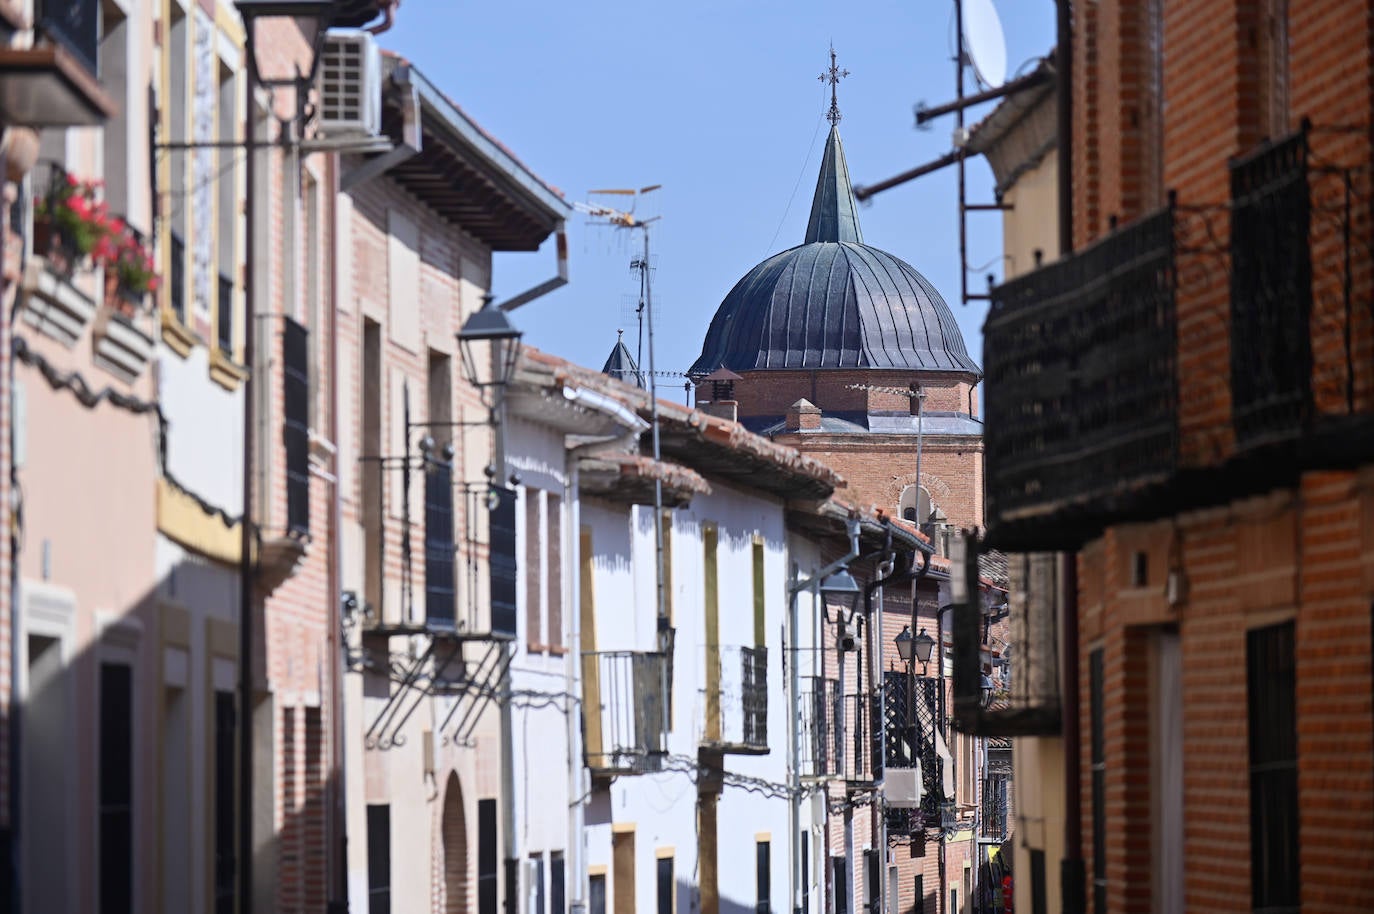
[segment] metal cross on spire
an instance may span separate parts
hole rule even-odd
[[[842,117],[838,108],[836,88],[840,79],[847,77],[851,73],[846,69],[841,69],[837,67],[836,53],[832,43],[829,50],[831,63],[827,71],[818,76],[821,82],[829,82],[831,86],[831,102],[829,110],[826,116],[833,126],[837,126]]]

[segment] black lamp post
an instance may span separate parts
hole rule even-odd
[[[314,77],[322,42],[333,16],[334,0],[235,0],[245,28],[245,56],[247,71],[245,126],[245,238],[243,356],[247,371],[243,387],[243,443],[242,506],[239,572],[239,767],[237,875],[240,913],[249,914],[253,907],[253,779],[254,747],[252,718],[254,683],[253,669],[254,631],[253,597],[256,583],[254,552],[257,531],[253,510],[255,402],[255,365],[256,305],[254,292],[256,160],[258,146],[253,113],[255,91],[259,86],[295,88],[297,120],[302,120],[309,87]],[[256,25],[261,19],[294,19],[312,47],[307,74],[302,74],[297,66],[289,76],[262,76],[256,53]]]
[[[504,310],[492,305],[492,299],[488,295],[483,307],[472,314],[464,324],[458,335],[465,374],[469,383],[478,389],[486,405],[495,411],[500,398],[500,393],[511,381],[519,356],[523,333],[515,327]],[[489,351],[483,352],[483,346],[490,346]]]

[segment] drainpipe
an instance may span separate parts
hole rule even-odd
[[[9,489],[10,531],[6,532],[10,546],[7,587],[10,601],[10,692],[7,709],[9,724],[9,791],[8,795],[10,858],[0,862],[10,873],[10,896],[7,900],[11,911],[22,910],[21,825],[22,722],[20,702],[20,665],[22,630],[20,622],[19,556],[20,528],[15,516],[18,487],[15,462],[15,430],[13,410],[13,395],[15,387],[15,362],[12,347],[13,317],[17,315],[17,308],[8,315],[0,315],[5,324],[0,353],[6,360],[3,395],[0,395],[0,409],[8,418],[8,466],[4,468],[8,478]],[[9,217],[0,219],[0,253],[7,248],[10,221]],[[8,156],[0,150],[0,188],[5,188]],[[1,211],[7,216],[16,201],[7,201]],[[10,290],[4,289],[6,299]],[[20,183],[20,194],[25,185]]]
[[[564,590],[570,595],[570,621],[568,650],[565,659],[565,690],[570,697],[566,719],[566,733],[568,764],[568,812],[565,869],[565,881],[570,873],[572,893],[569,906],[570,914],[584,914],[587,907],[588,890],[586,867],[583,862],[585,843],[585,797],[588,791],[584,770],[580,713],[582,709],[581,648],[581,588],[578,582]],[[569,556],[570,575],[579,576],[581,567],[580,536],[580,476],[579,459],[584,453],[607,444],[606,439],[585,443],[568,449],[564,504],[569,506],[570,518],[563,531],[565,539],[563,554]],[[629,431],[630,436],[636,435],[647,425],[637,415],[615,400],[593,391],[565,388],[564,396],[569,400],[612,412]]]
[[[348,648],[342,632],[342,455],[338,446],[340,395],[338,356],[339,259],[338,254],[338,198],[340,194],[340,159],[336,153],[328,163],[333,191],[330,202],[332,229],[328,247],[330,286],[328,326],[329,340],[329,436],[333,449],[331,468],[334,478],[331,487],[331,535],[328,576],[330,597],[333,607],[330,625],[331,751],[332,758],[327,828],[330,844],[327,860],[329,865],[328,878],[329,914],[347,914],[347,862],[345,740],[344,655]]]
[[[790,708],[800,708],[799,651],[797,647],[800,629],[799,620],[798,595],[803,591],[809,591],[813,594],[812,609],[815,617],[815,600],[819,597],[818,586],[823,579],[859,556],[859,521],[851,519],[847,521],[847,532],[850,542],[850,550],[845,555],[804,579],[799,579],[799,571],[794,562],[788,587],[789,609],[787,646],[793,660],[788,664],[789,674]],[[792,714],[789,732],[789,831],[790,883],[794,914],[801,914],[802,887],[800,872],[800,807],[801,801],[800,762],[801,714]],[[825,869],[829,868],[828,852],[825,856]]]

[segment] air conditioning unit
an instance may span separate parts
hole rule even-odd
[[[337,139],[377,137],[381,131],[381,56],[374,37],[362,29],[331,29],[326,34],[318,66],[319,112],[318,131],[323,138]]]
[[[887,767],[884,772],[884,796],[888,806],[895,808],[903,808],[912,809],[920,807],[923,793],[921,770],[918,764],[915,768]]]

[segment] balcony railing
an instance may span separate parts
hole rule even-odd
[[[990,526],[998,525],[1014,540],[1017,523],[1035,518],[1034,545],[1044,549],[1051,538],[1072,545],[1094,532],[1093,527],[1140,502],[1148,485],[1168,479],[1176,470],[1178,440],[1173,211],[1172,206],[1120,230],[1079,253],[994,288],[985,329],[987,423],[985,432]]]
[[[584,696],[583,729],[585,742],[584,753],[587,766],[594,776],[605,777],[659,771],[667,754],[668,704],[668,668],[666,655],[660,653],[610,651],[583,653]]]
[[[706,649],[708,687],[705,691],[702,745],[722,752],[738,754],[762,754],[768,752],[767,729],[768,693],[767,688],[767,647],[757,647],[708,645]],[[715,686],[711,687],[713,673]]]
[[[1306,130],[1267,145],[1231,164],[1231,347],[1232,409],[1238,450],[1293,438],[1308,427],[1312,413],[1312,361],[1310,327],[1312,308],[1311,220],[1307,162],[1308,148]]]
[[[838,776],[840,754],[834,742],[835,722],[839,712],[839,685],[837,680],[813,676],[803,678],[800,699],[801,728],[802,738],[800,765],[801,776],[815,778]]]
[[[917,761],[921,769],[922,798],[918,817],[913,809],[909,816],[894,815],[889,818],[889,829],[904,823],[913,832],[923,825],[936,828],[942,821],[944,799],[943,761],[936,733],[944,718],[939,679],[919,676],[914,681],[904,672],[889,671],[884,674],[883,683],[886,720],[886,739],[885,752],[887,764],[892,767],[911,767]],[[895,809],[893,813],[906,813]]]

